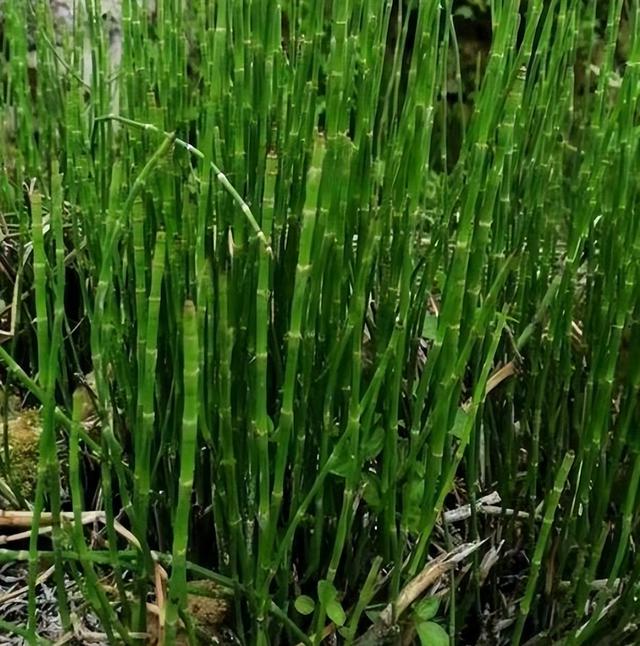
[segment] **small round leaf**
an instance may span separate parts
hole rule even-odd
[[[312,598],[306,595],[301,595],[296,598],[294,604],[295,608],[297,612],[303,615],[307,615],[312,614],[314,610],[315,604]]]

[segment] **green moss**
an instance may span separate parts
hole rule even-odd
[[[41,425],[39,413],[34,410],[28,410],[20,413],[8,420],[9,450],[9,480],[12,488],[27,500],[32,500],[37,482],[38,462],[39,450],[38,450]]]

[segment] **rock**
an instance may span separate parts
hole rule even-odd
[[[190,589],[194,592],[188,593],[187,610],[199,628],[208,632],[216,630],[227,618],[230,608],[228,600],[222,595],[219,587],[211,581],[205,580],[190,582]],[[192,590],[197,590],[203,592],[200,594]]]

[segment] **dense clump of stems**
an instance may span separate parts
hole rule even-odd
[[[31,540],[24,550],[0,550],[0,561],[28,561],[30,590],[26,626],[0,622],[0,627],[37,643],[35,578],[42,558],[53,559],[62,626],[69,629],[73,610],[67,580],[73,579],[110,640],[133,644],[148,620],[145,608],[161,567],[168,569],[167,605],[161,619],[167,644],[184,628],[193,641],[198,628],[187,615],[190,579],[211,578],[231,597],[230,625],[245,644],[318,643],[334,627],[347,644],[368,630],[372,609],[392,604],[437,554],[465,540],[488,542],[451,581],[444,612],[452,636],[469,641],[487,606],[500,613],[503,577],[516,578],[507,631],[513,644],[541,636],[564,644],[628,638],[638,614],[640,571],[633,546],[638,536],[640,383],[640,220],[638,216],[640,1],[492,0],[486,16],[492,30],[487,52],[477,51],[473,96],[465,96],[458,3],[396,0],[222,0],[122,2],[122,58],[115,70],[110,35],[93,0],[63,28],[44,2],[4,2],[0,60],[0,250],[18,251],[18,269],[0,272],[0,301],[20,323],[10,343],[0,346],[1,375],[42,412]],[[93,372],[93,426],[84,419],[77,388]],[[106,524],[95,544],[82,524],[83,511],[102,510]],[[471,514],[454,533],[441,513],[463,498]],[[484,515],[475,501],[491,490],[502,499],[500,514]],[[2,482],[15,482],[7,446],[0,462]],[[510,555],[485,568],[481,550],[499,550]],[[39,533],[43,512],[53,521],[50,544]]]

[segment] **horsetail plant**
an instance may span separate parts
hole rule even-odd
[[[158,626],[163,643],[202,643],[204,634],[223,630],[194,611],[193,592],[205,578],[223,598],[225,630],[244,644],[319,643],[328,638],[347,644],[415,636],[421,597],[440,597],[439,613],[428,622],[460,643],[550,640],[578,644],[637,640],[639,568],[633,545],[638,539],[640,345],[640,228],[637,209],[640,19],[639,0],[421,1],[173,0],[74,3],[73,11],[61,13],[63,3],[0,2],[0,379],[5,390],[39,412],[37,485],[30,499],[17,490],[13,411],[4,411],[6,444],[0,464],[0,509],[25,503],[32,519],[29,542],[0,551],[0,563],[28,564],[27,614],[1,619],[0,628],[30,642],[65,637],[40,631],[36,582],[42,562],[53,561],[61,626],[68,634],[78,614],[91,612],[109,642],[139,643]],[[86,420],[77,390],[92,374],[94,416]],[[464,568],[445,556],[471,544]],[[84,513],[98,513],[104,524],[89,533]]]
[[[194,303],[186,302],[184,309],[183,333],[184,345],[184,405],[181,442],[179,482],[180,493],[175,514],[172,556],[172,571],[170,580],[166,624],[166,641],[172,644],[175,640],[179,608],[184,608],[186,599],[186,561],[189,531],[190,495],[193,488],[196,452],[198,413],[199,346]]]

